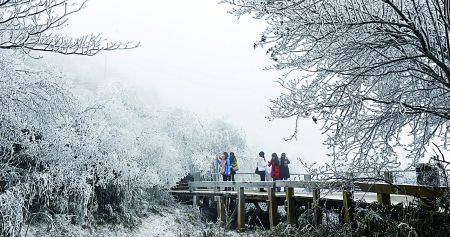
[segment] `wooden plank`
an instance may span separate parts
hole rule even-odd
[[[313,225],[315,225],[316,226],[321,224],[322,222],[322,213],[321,209],[319,205],[320,193],[320,189],[314,189],[313,192],[313,201],[312,203],[314,216],[313,217]]]
[[[199,190],[191,192],[187,190],[170,190],[169,193],[176,196],[191,196],[196,195],[200,197],[213,197],[217,196],[236,197],[237,199],[237,191],[223,191],[219,192],[214,190],[209,189],[207,190]],[[245,190],[245,199],[246,203],[265,202],[267,201],[267,192],[261,192],[257,191]],[[325,196],[321,194],[320,203],[326,202],[327,207],[331,205],[338,206],[342,206],[342,193],[332,192],[334,193],[327,193]],[[312,203],[312,193],[305,193],[293,192],[293,198],[296,203]],[[375,194],[363,192],[354,192],[354,199],[364,198],[368,203],[377,201],[377,195]],[[400,202],[409,202],[413,200],[413,197],[409,196],[406,196],[395,194],[390,195],[391,203],[396,204]],[[277,199],[283,200],[286,195],[284,192],[278,192],[275,194]]]
[[[233,182],[227,181],[196,181],[188,183],[190,190],[198,188],[221,188],[230,187],[238,189],[239,187],[250,188],[268,188],[276,186],[281,187],[306,188],[324,188],[338,186],[340,185],[340,182],[331,182],[309,181],[296,181],[279,180],[275,181],[237,181]]]
[[[356,182],[355,185],[365,192],[371,192],[383,194],[399,194],[431,198],[441,197],[444,193],[447,188],[445,187],[436,187],[420,185],[393,185],[381,183],[364,183]]]
[[[290,187],[286,188],[285,189],[286,200],[286,204],[287,218],[288,224],[294,225],[298,224],[297,223],[295,212],[295,201],[293,197],[294,193],[294,188]]]
[[[275,186],[279,187],[283,187],[302,188],[312,188],[310,189],[319,188],[326,188],[326,186],[333,186],[336,184],[331,182],[310,181],[294,181],[282,180],[278,180],[276,181],[275,182]]]
[[[231,187],[236,189],[236,191],[239,187],[250,188],[267,188],[272,187],[274,186],[274,182],[270,181],[237,181],[233,182],[229,181],[202,181],[196,182],[189,182],[188,184],[190,189],[192,190],[196,188],[215,188],[217,187],[222,188]]]
[[[360,189],[365,192],[381,193],[398,194],[403,194],[410,195],[416,193],[423,195],[426,197],[432,195],[439,195],[443,193],[447,188],[443,186],[435,187],[431,186],[419,185],[401,185],[403,184],[394,185],[382,183],[356,182],[353,184]],[[262,182],[260,181],[255,184],[248,182],[234,182],[237,184],[233,185],[233,182],[220,182],[209,181],[205,182],[191,182],[189,186],[193,188],[200,187],[208,188],[215,187],[245,187],[243,188],[252,187],[256,188],[264,186],[265,187],[273,187],[274,182]],[[276,186],[298,188],[311,187],[323,189],[329,187],[342,185],[342,183],[336,182],[323,182],[323,183],[315,181],[311,182],[297,181],[276,181]],[[183,192],[185,190],[172,190],[170,192],[175,192],[179,191]],[[191,188],[191,192],[194,192]],[[219,193],[222,191],[216,191]]]
[[[268,196],[269,208],[269,219],[270,227],[271,229],[277,225],[278,223],[278,215],[277,208],[278,210],[278,205],[275,194],[276,193],[276,189],[274,187],[270,187],[272,188],[269,188]]]
[[[278,181],[274,182],[260,181],[246,181],[226,182],[205,181],[201,182],[190,182],[189,185],[191,192],[197,188],[213,188],[217,187],[221,188],[230,187],[237,189],[240,187],[249,188],[267,188],[274,187],[274,185],[282,187],[302,188],[311,189],[325,189],[333,187],[338,187],[343,184],[339,182],[300,181]],[[448,188],[441,186],[437,187],[421,185],[394,185],[382,183],[372,183],[354,182],[353,184],[364,192],[370,192],[384,194],[399,194],[432,198],[441,197]]]
[[[245,229],[245,204],[244,187],[240,187],[238,191],[237,206],[237,228],[236,226],[237,232],[243,232]]]

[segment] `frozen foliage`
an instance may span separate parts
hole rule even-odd
[[[2,51],[0,55],[0,204],[0,236],[18,236],[28,224],[40,221],[54,223],[55,218],[65,219],[70,222],[87,225],[106,222],[120,222],[130,225],[136,224],[139,216],[145,213],[146,209],[157,203],[166,203],[170,200],[166,190],[191,171],[206,170],[215,154],[231,147],[235,150],[245,150],[245,144],[237,130],[222,122],[203,120],[188,112],[177,109],[164,109],[146,106],[133,96],[133,92],[114,82],[106,86],[97,94],[74,89],[66,83],[67,79],[43,66],[35,67],[23,62],[30,58]],[[82,97],[70,91],[82,91]]]
[[[394,166],[398,163],[395,151],[396,146],[406,149],[410,164],[414,163],[422,156],[429,142],[438,140],[447,147],[449,130],[450,54],[450,12],[448,0],[235,0],[223,0],[233,6],[232,13],[238,16],[249,14],[268,23],[268,27],[254,47],[266,47],[276,69],[284,70],[287,74],[278,81],[286,91],[272,101],[271,112],[272,118],[294,117],[298,118],[309,117],[323,125],[322,130],[329,136],[325,144],[332,148],[334,158],[333,168],[350,165],[354,171],[377,171]]]
[[[134,48],[138,45],[126,43],[105,42],[100,34],[94,35],[88,35],[76,38],[58,35],[58,31],[67,25],[68,17],[84,8],[87,0],[0,0],[0,49],[19,49],[25,52],[38,51],[49,51],[64,54],[93,55],[103,50],[110,50]]]

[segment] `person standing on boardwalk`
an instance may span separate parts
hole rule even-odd
[[[224,152],[217,161],[219,163],[220,167],[219,169],[224,181],[229,181],[230,179],[230,161],[229,156],[227,152]],[[226,191],[229,189],[227,188],[226,187],[224,191]]]
[[[238,170],[238,166],[236,157],[235,156],[234,152],[230,152],[230,165],[231,165],[230,169],[231,181],[235,182],[235,175]]]
[[[266,161],[264,156],[264,152],[262,151],[260,152],[259,153],[259,157],[258,155],[257,161],[255,173],[259,174],[260,178],[260,181],[265,181],[266,167]],[[264,192],[265,190],[262,188],[260,188],[260,192]]]
[[[271,176],[274,182],[275,181],[280,179],[280,161],[276,153],[272,153],[272,157],[270,161],[269,162],[268,166],[271,167]],[[281,191],[281,187],[276,187],[277,191]]]
[[[287,158],[285,153],[282,153],[280,159],[280,180],[288,180],[290,177],[289,165],[290,163],[289,159]]]
[[[289,159],[287,158],[285,153],[282,153],[280,159],[280,180],[288,180],[290,177],[289,165],[290,163]]]

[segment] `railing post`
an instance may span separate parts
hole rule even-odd
[[[314,213],[313,220],[313,225],[320,225],[322,222],[322,212],[319,205],[320,193],[320,189],[313,189],[313,209]]]
[[[345,175],[346,173],[346,178],[349,180],[353,180],[354,178],[354,176],[353,172],[346,172]]]
[[[380,204],[387,205],[391,204],[390,195],[389,193],[377,193],[377,202]],[[392,184],[393,182],[393,176],[392,172],[386,171],[384,173],[384,180],[387,182]]]
[[[269,188],[268,196],[269,206],[269,219],[270,227],[271,229],[277,225],[278,223],[278,215],[277,211],[278,207],[276,198],[275,193],[276,189],[273,186]]]
[[[193,200],[192,198],[193,202],[193,208],[197,208],[199,205],[199,197],[197,195],[193,195]]]
[[[390,194],[382,193],[377,193],[377,202],[380,204],[386,205],[390,205],[391,203],[390,198]]]
[[[286,203],[287,218],[288,224],[292,225],[296,225],[295,207],[295,202],[293,196],[294,192],[294,188],[290,187],[285,187]]]
[[[243,232],[245,229],[245,202],[244,187],[239,187],[238,190],[238,195],[237,202],[238,200],[237,215],[237,231],[239,232]]]
[[[304,181],[310,182],[312,179],[312,175],[310,174],[305,174],[304,177]],[[310,192],[311,190],[310,186],[309,184],[306,188],[305,186],[305,191]]]
[[[394,182],[393,173],[389,171],[385,171],[384,174],[384,180],[387,182],[392,183]]]
[[[343,193],[343,204],[342,208],[344,223],[346,224],[350,224],[351,222],[352,215],[351,210],[352,212],[351,208],[353,196],[350,190],[344,190]]]
[[[304,181],[311,181],[312,179],[312,175],[310,174],[305,174],[304,177]]]

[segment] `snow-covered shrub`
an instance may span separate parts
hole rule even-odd
[[[416,205],[410,204],[405,207],[401,204],[397,205],[388,205],[368,204],[368,207],[360,207],[356,209],[355,219],[356,223],[353,233],[357,236],[427,236],[447,236],[450,230],[450,216],[448,212],[437,207],[433,208],[429,206]]]
[[[17,55],[0,52],[0,221],[0,236],[18,236],[31,221],[36,221],[36,213],[43,213],[53,218],[57,215],[68,219],[72,223],[84,224],[120,222],[133,227],[138,217],[145,214],[145,210],[158,203],[166,203],[169,198],[166,191],[180,179],[193,171],[207,171],[215,154],[229,148],[245,150],[245,144],[239,132],[225,123],[200,119],[193,114],[179,109],[163,109],[156,106],[146,106],[133,96],[133,91],[117,83],[108,84],[98,93],[77,89],[65,82],[67,78],[43,66],[36,67]]]

